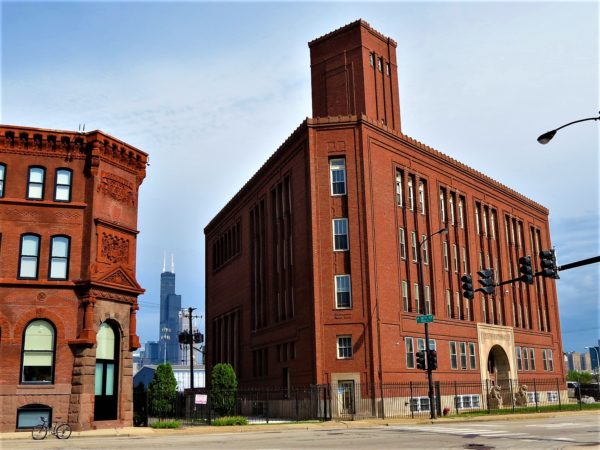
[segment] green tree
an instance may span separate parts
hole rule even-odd
[[[231,365],[226,363],[220,363],[213,367],[211,378],[212,394],[212,407],[219,415],[223,416],[230,415],[234,409],[238,382],[234,371]]]
[[[588,372],[581,372],[574,370],[569,370],[567,376],[567,380],[570,381],[575,381],[580,383],[581,384],[589,384],[593,382],[592,374]]]
[[[152,413],[157,415],[162,420],[169,414],[173,412],[177,393],[177,383],[171,365],[168,363],[157,366],[152,382],[148,386],[149,405]]]

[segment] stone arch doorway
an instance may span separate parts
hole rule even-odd
[[[511,371],[509,359],[504,349],[499,345],[494,345],[489,352],[487,362],[487,368],[488,378],[492,383],[494,385],[498,385],[502,387],[507,387],[510,380],[510,375]]]

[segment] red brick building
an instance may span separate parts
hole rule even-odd
[[[535,202],[463,164],[401,133],[401,128],[395,42],[377,32],[364,21],[357,21],[310,42],[313,118],[306,119],[206,227],[206,289],[207,367],[219,362],[232,363],[242,384],[287,386],[329,383],[384,383],[426,380],[424,372],[416,369],[415,352],[424,348],[423,326],[416,323],[417,314],[435,314],[429,333],[439,357],[435,380],[503,381],[527,378],[564,378],[556,288],[553,280],[537,276],[532,285],[519,282],[496,289],[494,296],[477,293],[473,301],[462,298],[460,276],[493,267],[498,281],[518,277],[518,258],[529,254],[539,269],[538,252],[551,247],[547,209]],[[432,236],[423,248],[424,286],[418,290],[416,255],[417,242],[445,227],[449,232]]]
[[[135,278],[138,190],[145,176],[147,154],[100,131],[82,133],[13,126],[0,126],[0,393],[2,408],[0,412],[0,432],[25,429],[40,422],[40,416],[68,422],[76,429],[128,426],[132,423],[132,351],[140,346],[136,326],[137,296],[143,292]]]

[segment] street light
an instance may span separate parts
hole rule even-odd
[[[421,304],[425,305],[424,286],[423,268],[422,247],[430,238],[438,234],[445,234],[449,230],[445,227],[425,237],[421,240],[417,242],[417,264],[419,288],[419,296],[422,300]],[[437,414],[436,407],[434,403],[434,396],[431,364],[429,363],[430,359],[430,352],[428,322],[424,322],[425,330],[425,348],[427,364],[428,388],[428,393],[431,418],[435,419]],[[428,312],[423,307],[423,313]]]
[[[163,364],[166,364],[167,344],[167,340],[168,342],[170,339],[170,335],[171,329],[167,327],[162,327],[161,330],[161,334],[160,338],[163,342],[164,350],[164,355]]]
[[[571,122],[561,126],[553,130],[547,132],[541,135],[536,140],[541,144],[545,145],[553,138],[557,131],[561,129],[569,126],[576,123],[593,120],[600,120],[600,111],[599,116],[590,118],[583,119]]]

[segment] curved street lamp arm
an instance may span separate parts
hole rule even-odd
[[[557,131],[561,129],[577,123],[593,120],[600,120],[600,111],[598,117],[593,117],[574,121],[561,126],[553,130],[547,132],[539,136],[536,140],[541,144],[546,144],[553,138]]]

